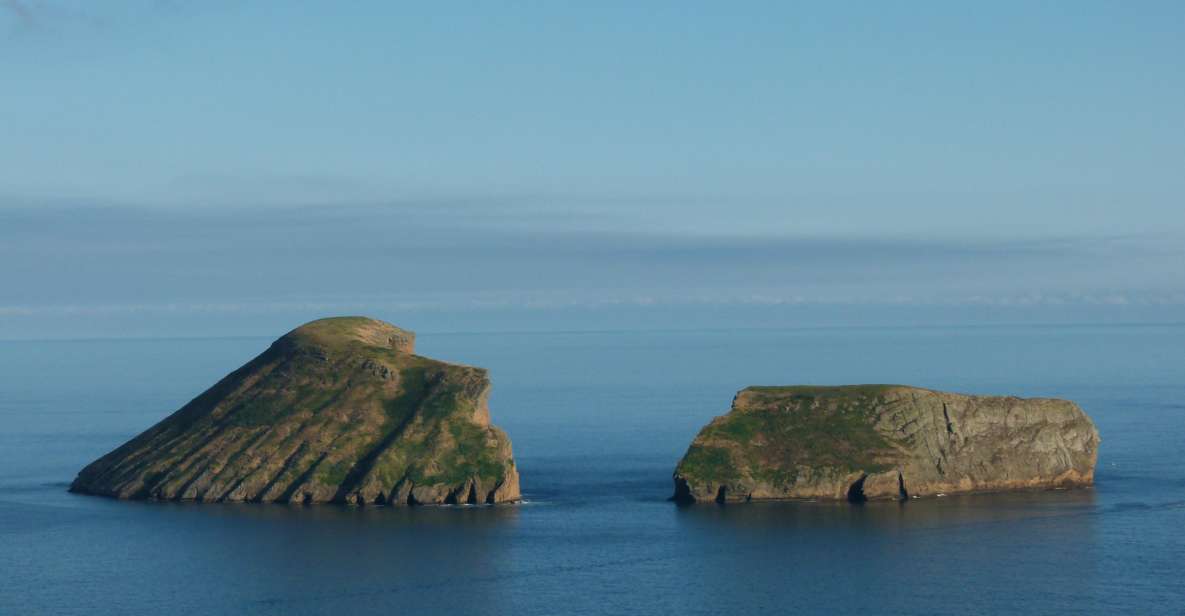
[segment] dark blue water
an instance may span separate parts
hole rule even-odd
[[[492,417],[513,439],[527,504],[492,508],[372,508],[132,503],[69,494],[64,490],[78,469],[170,412],[265,347],[267,339],[38,342],[0,342],[0,614],[242,613],[247,614],[391,613],[424,614],[475,610],[492,614],[746,613],[977,614],[1181,613],[1185,608],[1185,325],[543,334],[421,335],[418,349],[425,355],[489,367],[494,381]],[[734,391],[749,384],[897,382],[974,393],[1066,397],[1079,402],[1098,424],[1103,440],[1095,490],[971,496],[852,506],[846,504],[790,503],[678,508],[667,502],[672,468],[700,426],[727,409]]]

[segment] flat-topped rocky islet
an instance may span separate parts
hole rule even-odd
[[[278,339],[266,351],[226,377],[164,420],[83,469],[69,488],[74,492],[132,499],[405,505],[410,504],[487,504],[513,502],[520,499],[519,479],[507,434],[490,423],[487,401],[490,382],[484,369],[432,360],[414,354],[414,334],[378,320],[361,317],[339,317],[309,322]]]
[[[870,500],[895,499],[961,493],[1092,486],[1100,439],[1094,424],[1078,406],[1066,400],[964,395],[896,385],[748,387],[736,395],[730,412],[711,421],[696,437],[674,472],[675,500],[683,502],[733,502],[792,499]]]

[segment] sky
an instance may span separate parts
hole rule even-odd
[[[561,3],[237,2],[0,0],[0,338],[228,335],[281,332],[311,317],[365,313],[425,331],[960,323],[1185,321],[1185,4],[1178,2],[817,3]]]

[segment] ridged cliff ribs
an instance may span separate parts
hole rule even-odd
[[[947,493],[1086,486],[1092,484],[1100,438],[1092,422],[1074,403],[1062,400],[960,395],[904,386],[884,385],[752,387],[738,393],[728,414],[716,418],[698,434],[674,473],[676,501],[725,502],[784,499],[898,499]]]
[[[414,355],[414,334],[386,323],[362,317],[343,317],[313,321],[276,340],[266,351],[145,432],[84,468],[70,487],[71,491],[129,499],[378,504],[504,503],[520,499],[519,480],[507,434],[490,424],[487,400],[490,384],[484,369],[437,361]]]

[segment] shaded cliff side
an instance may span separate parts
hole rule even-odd
[[[716,418],[699,432],[675,471],[675,499],[684,502],[729,502],[783,499],[901,499],[947,493],[1086,486],[1092,484],[1099,442],[1098,433],[1090,419],[1073,403],[1065,400],[963,395],[895,385],[749,387],[738,393],[728,414]]]
[[[502,503],[519,500],[519,480],[507,434],[490,424],[487,400],[490,383],[484,369],[437,361],[414,355],[414,334],[380,321],[361,317],[342,317],[313,321],[281,337],[265,351],[153,427],[81,470],[70,491],[129,499],[380,504]]]

